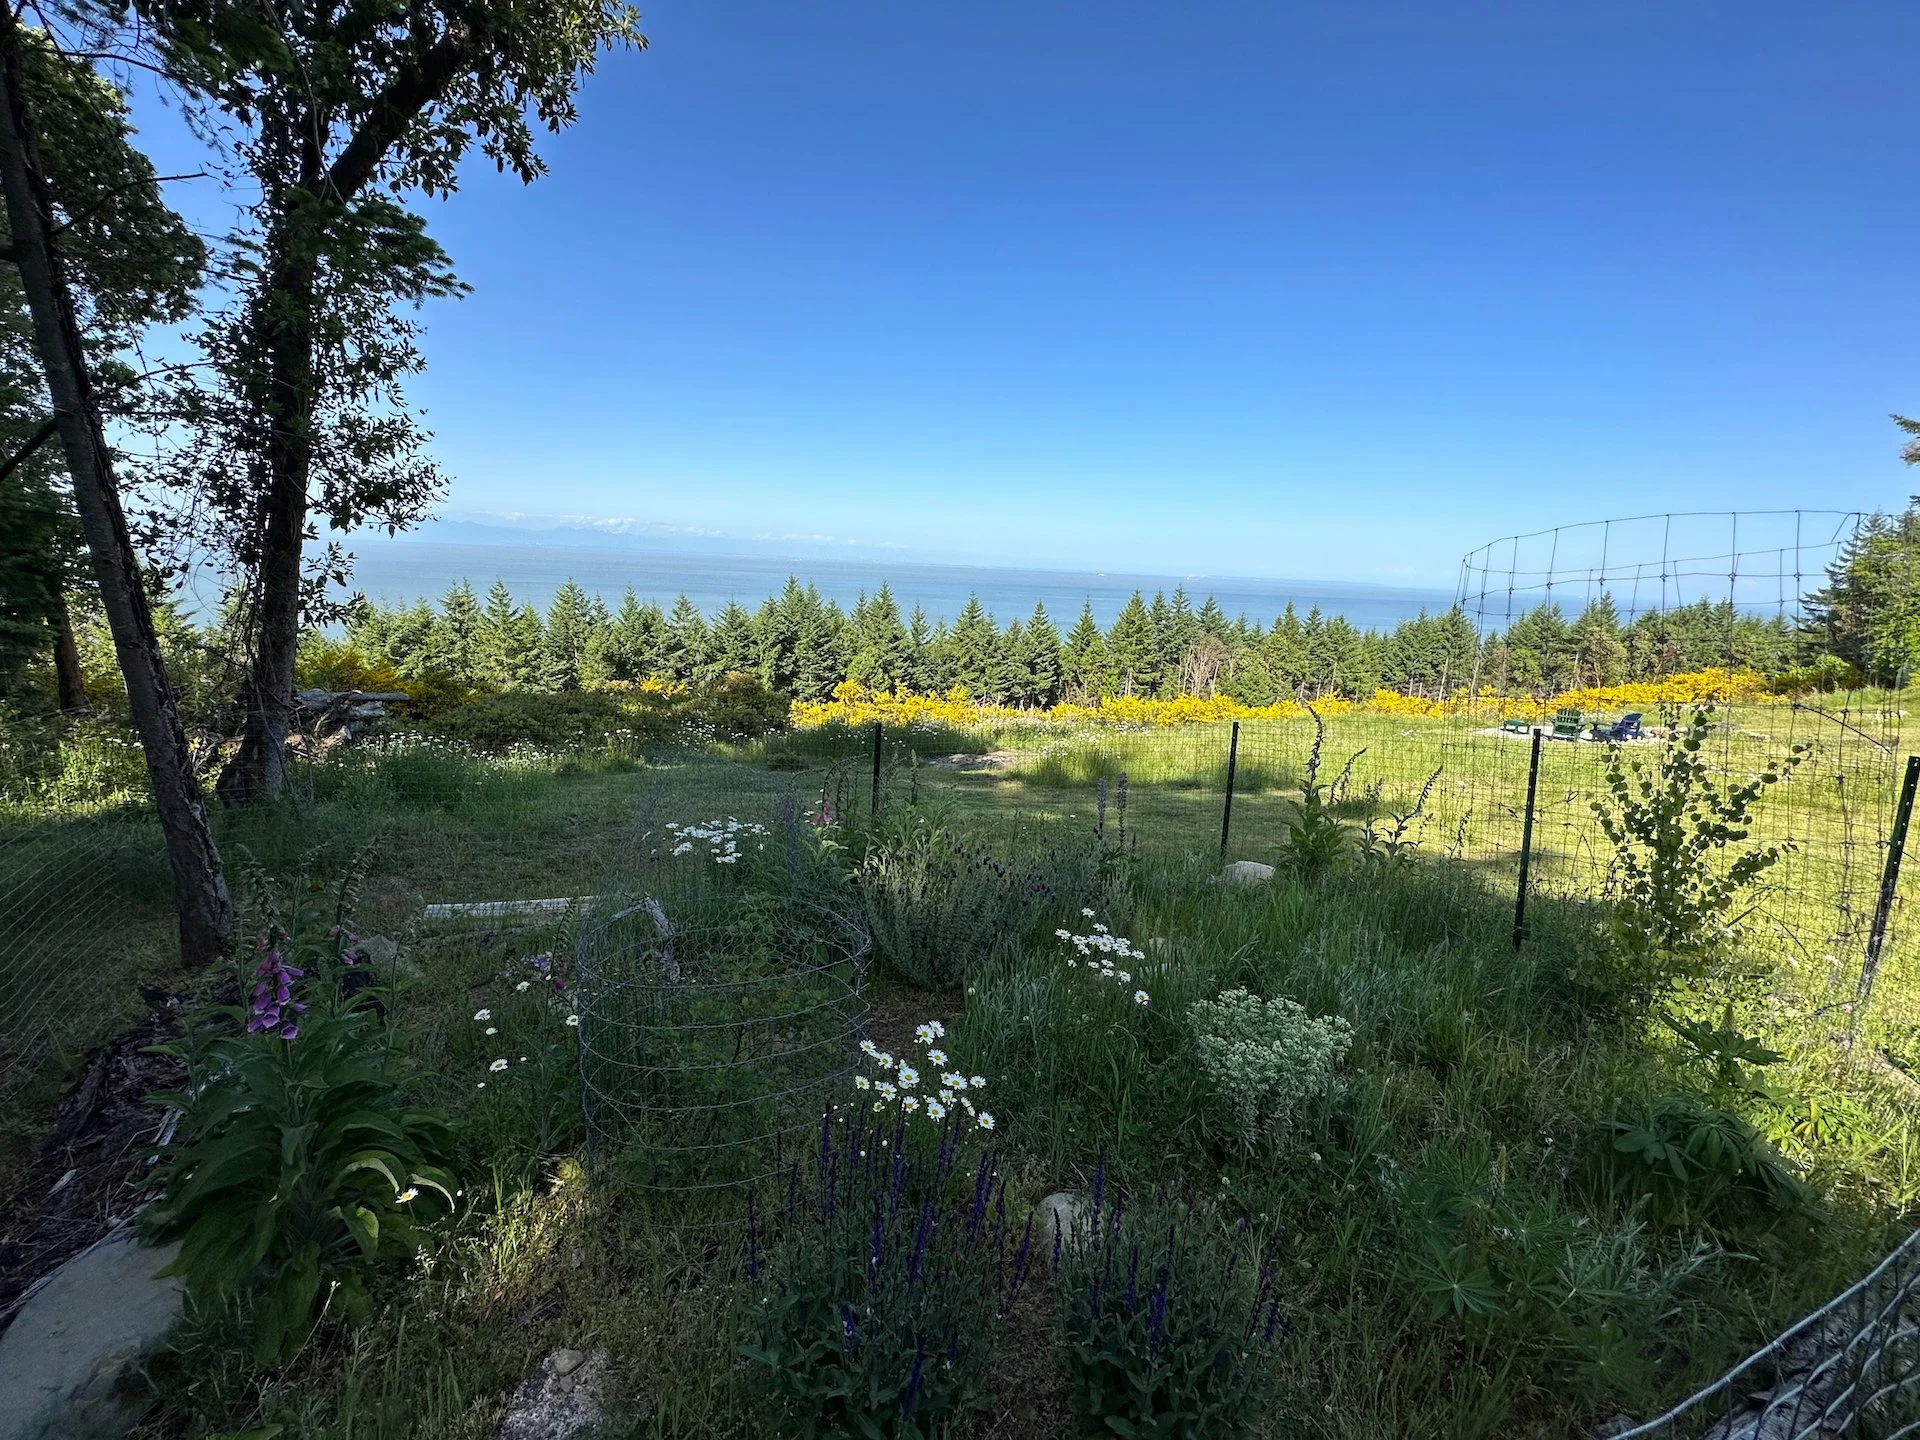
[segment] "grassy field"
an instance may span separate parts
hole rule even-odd
[[[1806,740],[1813,758],[1766,802],[1756,833],[1798,845],[1773,875],[1743,942],[1744,979],[1709,998],[1786,1058],[1766,1071],[1779,1097],[1717,1097],[1766,1138],[1818,1199],[1781,1210],[1734,1191],[1685,1204],[1633,1171],[1609,1139],[1674,1095],[1708,1096],[1711,1082],[1665,1028],[1593,988],[1604,847],[1585,804],[1601,783],[1602,746],[1547,744],[1539,781],[1538,892],[1528,944],[1512,948],[1512,900],[1528,745],[1459,723],[1344,714],[1326,727],[1322,779],[1354,760],[1343,815],[1406,811],[1437,769],[1413,865],[1341,864],[1243,891],[1216,886],[1228,727],[900,734],[882,747],[882,803],[1052,878],[1050,908],[967,957],[964,986],[928,992],[875,965],[869,1030],[890,1045],[922,1018],[944,1018],[963,1063],[989,1077],[1016,1206],[1084,1185],[1102,1155],[1122,1184],[1175,1187],[1278,1232],[1291,1337],[1276,1358],[1282,1386],[1260,1433],[1338,1436],[1569,1435],[1611,1414],[1646,1414],[1714,1373],[1865,1269],[1920,1216],[1920,1156],[1907,1066],[1920,1060],[1920,990],[1899,916],[1874,1006],[1851,1048],[1846,1037],[1899,749],[1884,706],[1835,721],[1770,705],[1736,712],[1718,740],[1734,775]],[[615,1434],[692,1436],[772,1433],[740,1347],[748,1319],[736,1194],[670,1205],[611,1165],[588,1183],[573,1037],[513,980],[523,955],[573,951],[577,920],[424,922],[427,903],[613,894],[674,883],[689,862],[656,858],[663,825],[736,816],[804,837],[813,878],[844,885],[823,835],[864,835],[873,775],[869,735],[801,732],[720,753],[481,757],[411,742],[318,771],[295,801],[220,819],[222,844],[244,877],[332,876],[368,846],[359,931],[396,938],[408,960],[392,1005],[418,1094],[460,1123],[461,1216],[430,1269],[387,1277],[372,1324],[323,1329],[288,1367],[260,1372],[243,1362],[244,1312],[199,1315],[159,1370],[154,1435],[215,1435],[263,1423],[324,1436],[490,1435],[511,1387],[556,1345],[605,1346],[613,1358]],[[9,984],[44,987],[54,1055],[13,1090],[16,1160],[81,1054],[140,1008],[135,981],[181,982],[167,962],[163,879],[132,822],[72,814],[8,831],[44,888],[11,901],[39,949],[14,948]],[[1236,984],[1347,1019],[1355,1036],[1339,1082],[1282,1135],[1249,1147],[1235,1138],[1193,1055],[1186,1010]],[[1008,1323],[978,1435],[1036,1438],[1070,1433],[1043,1273]],[[1311,721],[1242,726],[1228,857],[1278,862],[1315,733]],[[1151,952],[1137,967],[1150,1007],[1065,968],[1055,925],[1077,924],[1082,901]],[[477,1009],[489,1008],[529,1065],[487,1088]],[[752,864],[702,881],[747,906],[779,876]],[[1104,779],[1108,858],[1092,881],[1084,861]],[[30,900],[58,894],[70,921],[34,933]]]

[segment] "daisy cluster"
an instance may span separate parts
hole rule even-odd
[[[491,1007],[483,1006],[473,1015],[473,1022],[484,1027],[484,1036],[495,1041],[496,1047],[506,1043],[497,1039],[500,1034],[499,1026],[493,1023],[495,1017]],[[496,1074],[510,1070],[510,1061],[506,1056],[494,1058],[487,1066],[488,1073]],[[563,1022],[566,1027],[577,1030],[580,1024],[580,1014],[569,1009],[564,1012]],[[529,1056],[520,1055],[517,1062],[523,1065],[529,1063]],[[528,987],[525,981],[515,988],[519,991],[525,991]],[[476,1085],[480,1090],[487,1087],[483,1079]]]
[[[1111,933],[1106,925],[1095,920],[1088,935],[1076,934],[1065,928],[1056,929],[1056,936],[1072,946],[1078,958],[1068,956],[1068,968],[1084,968],[1090,973],[1124,988],[1133,984],[1132,972],[1119,967],[1121,962],[1146,959],[1145,951],[1133,947],[1129,939]],[[1150,1003],[1150,997],[1144,989],[1134,989],[1133,1002],[1143,1007]],[[1089,908],[1081,910],[1083,918],[1093,920],[1096,912]]]
[[[764,837],[767,833],[766,826],[729,817],[691,825],[669,822],[666,827],[673,842],[671,853],[675,856],[690,854],[700,847],[717,864],[733,864],[738,862],[740,840],[745,837]]]
[[[852,1081],[856,1090],[876,1096],[871,1107],[877,1113],[896,1106],[904,1116],[921,1115],[937,1124],[953,1116],[982,1130],[995,1129],[995,1116],[977,1107],[973,1096],[987,1087],[984,1076],[968,1075],[953,1067],[947,1054],[938,1046],[945,1034],[945,1026],[935,1019],[917,1027],[916,1039],[924,1051],[925,1072],[904,1057],[897,1060],[868,1039],[859,1048],[879,1074],[857,1074]]]

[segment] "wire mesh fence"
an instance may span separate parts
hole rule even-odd
[[[1920,1235],[1918,1231],[1857,1283],[1780,1335],[1715,1382],[1651,1422],[1614,1432],[1614,1440],[1825,1440],[1830,1437],[1889,1440],[1920,1434]]]

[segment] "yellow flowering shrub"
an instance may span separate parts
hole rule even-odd
[[[873,693],[851,680],[838,685],[828,701],[794,703],[791,721],[796,728],[811,728],[838,721],[850,725],[881,723],[889,727],[933,723],[962,728],[1012,721],[1054,725],[1109,725],[1138,728],[1239,721],[1286,720],[1305,717],[1306,706],[1292,699],[1265,706],[1249,706],[1223,696],[1156,698],[1118,695],[1089,704],[1062,703],[1046,709],[1023,710],[973,699],[962,686],[940,694],[916,694],[903,690]],[[1476,696],[1435,699],[1378,688],[1362,703],[1329,696],[1312,703],[1324,719],[1357,711],[1400,718],[1432,719],[1461,715],[1497,720],[1508,718],[1545,719],[1563,707],[1589,712],[1647,709],[1663,704],[1751,702],[1768,699],[1763,676],[1755,672],[1711,668],[1654,681],[1576,689],[1547,698],[1503,697],[1486,688]]]

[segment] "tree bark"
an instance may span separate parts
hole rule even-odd
[[[54,243],[54,212],[24,87],[19,17],[10,4],[0,3],[0,176],[13,244],[87,544],[145,758],[174,883],[182,956],[188,963],[206,963],[227,949],[233,929],[233,909],[202,801],[120,499],[70,290]]]
[[[286,785],[286,739],[294,710],[293,687],[301,618],[301,569],[312,464],[316,381],[311,322],[316,297],[311,258],[290,252],[292,243],[282,234],[270,248],[268,279],[252,323],[258,327],[263,372],[250,399],[267,426],[265,493],[261,497],[261,547],[258,557],[252,621],[253,652],[246,682],[245,719],[240,746],[220,776],[217,793],[230,806],[279,796]]]
[[[70,713],[84,713],[90,708],[69,608],[64,595],[58,598],[54,624],[55,635],[54,658],[58,704],[61,710]]]

